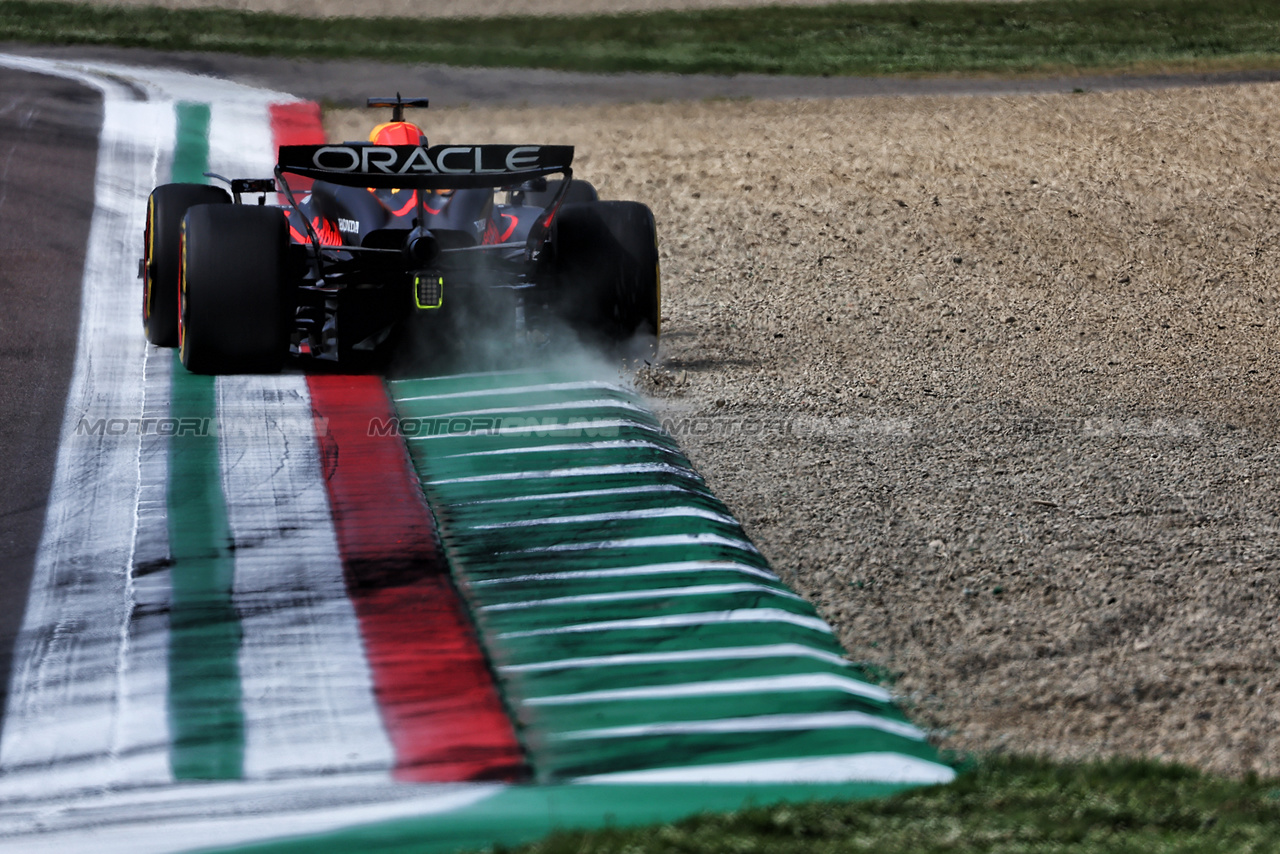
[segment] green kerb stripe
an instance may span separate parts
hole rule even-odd
[[[789,591],[638,396],[615,382],[560,372],[533,372],[392,382],[401,428],[440,527],[443,544],[500,675],[507,700],[516,710],[539,781],[552,782],[661,770],[677,779],[715,778],[725,766],[764,781],[781,766],[812,768],[861,756],[858,773],[898,779],[896,768],[909,767],[921,783],[949,776],[921,731],[844,655],[829,627],[804,599]]]
[[[188,102],[180,102],[175,105],[177,124],[176,141],[170,181],[184,183],[207,183],[204,174],[208,170],[210,110],[209,104]]]
[[[229,528],[220,477],[219,445],[215,431],[216,391],[215,378],[189,374],[175,355],[171,391],[171,416],[183,424],[201,424],[199,431],[183,430],[170,438],[167,500],[170,547],[172,557],[169,668],[169,712],[172,737],[171,768],[176,779],[239,779],[243,773],[244,729],[238,660],[241,632],[232,597],[234,569]],[[210,110],[207,104],[180,103],[176,106],[177,138],[172,171],[173,181],[203,183],[203,172],[207,170]]]

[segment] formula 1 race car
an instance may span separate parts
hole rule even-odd
[[[600,201],[592,185],[572,178],[572,145],[429,145],[423,132],[403,118],[404,107],[427,107],[427,100],[369,99],[369,107],[392,107],[392,121],[375,128],[368,142],[281,147],[273,179],[221,179],[230,189],[200,184],[166,184],[150,194],[141,267],[145,337],[156,346],[178,347],[183,364],[194,373],[279,372],[290,356],[360,368],[383,363],[409,326],[422,348],[441,351],[482,333],[502,342],[549,348],[565,336],[605,349],[651,350],[659,332],[660,276],[654,219],[646,205],[627,201]],[[265,203],[274,192],[288,200],[283,206]],[[312,181],[305,195],[297,186]]]

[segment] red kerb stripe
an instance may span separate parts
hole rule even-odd
[[[328,428],[318,431],[325,464],[325,477],[348,589],[358,617],[379,704],[397,756],[396,777],[413,781],[515,780],[525,776],[525,761],[465,607],[451,581],[430,514],[400,436],[370,434],[373,420],[387,425],[394,412],[381,380],[373,377],[315,376],[308,378],[315,413]],[[319,106],[311,102],[271,105],[270,115],[275,144],[316,144],[324,141]]]
[[[308,378],[324,462],[324,471],[348,588],[360,623],[380,709],[397,754],[396,777],[412,781],[518,780],[527,776],[525,760],[466,609],[452,583],[430,514],[401,437],[370,426],[388,424],[395,413],[380,378],[355,376],[313,376]]]
[[[277,151],[280,145],[310,145],[323,144],[325,141],[320,108],[315,102],[292,102],[269,105],[269,110],[272,133]],[[309,190],[312,184],[312,180],[301,176],[288,176],[290,189],[301,191]]]

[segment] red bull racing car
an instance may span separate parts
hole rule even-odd
[[[369,142],[280,147],[274,178],[226,180],[229,189],[204,184],[165,184],[150,193],[140,268],[145,335],[152,344],[179,348],[182,363],[193,373],[278,372],[290,358],[359,367],[384,360],[409,330],[428,353],[442,353],[480,335],[505,343],[545,348],[568,336],[593,346],[642,352],[655,346],[659,327],[660,276],[653,215],[643,203],[599,200],[592,185],[573,178],[571,145],[430,145],[419,127],[403,119],[405,107],[426,107],[426,99],[369,99],[370,107],[391,107],[393,120],[374,129]],[[281,205],[266,203],[277,192],[286,201]]]

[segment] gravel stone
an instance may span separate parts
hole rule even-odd
[[[1280,88],[1266,84],[1226,88],[993,97],[912,97],[828,101],[655,103],[573,108],[472,108],[428,113],[432,141],[565,142],[579,147],[574,169],[609,198],[635,198],[653,207],[660,230],[664,301],[662,357],[637,379],[692,459],[781,575],[832,623],[852,658],[895,678],[891,687],[945,748],[1082,757],[1140,755],[1187,762],[1221,773],[1280,775],[1280,634],[1280,418],[1278,159]],[[377,117],[362,111],[330,114],[331,138],[361,138]]]

